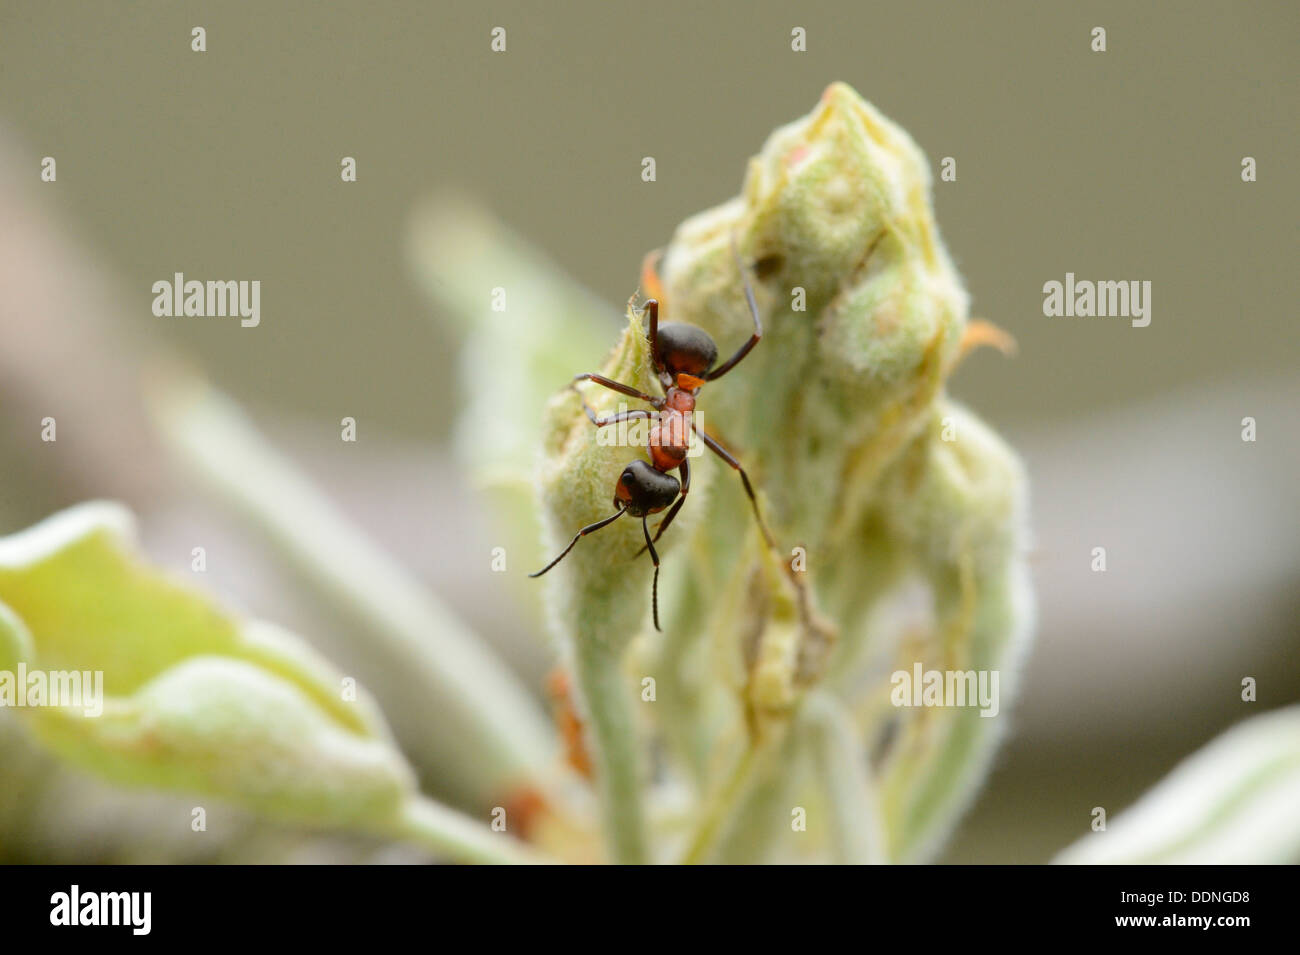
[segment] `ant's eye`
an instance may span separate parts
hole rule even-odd
[[[629,469],[622,472],[620,479],[623,484],[630,487],[634,482],[634,476],[631,470]]]

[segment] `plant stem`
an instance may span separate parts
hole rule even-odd
[[[692,837],[681,864],[694,865],[706,862],[717,843],[725,827],[733,818],[735,808],[741,803],[742,797],[748,790],[764,748],[749,742],[724,784],[705,805],[703,820]]]
[[[606,835],[611,861],[618,864],[644,864],[649,860],[645,838],[636,732],[626,687],[619,664],[619,651],[595,640],[577,640],[574,647],[574,671],[586,717],[586,722],[602,803]]]
[[[553,862],[507,834],[494,832],[482,823],[423,796],[416,796],[407,804],[391,835],[429,850],[439,856],[459,862],[481,864],[547,864]]]
[[[818,691],[810,694],[803,704],[803,712],[810,726],[814,762],[824,790],[832,817],[832,839],[836,860],[841,864],[878,864],[883,862],[884,841],[872,786],[866,772],[864,747],[860,735],[841,702],[829,693]]]

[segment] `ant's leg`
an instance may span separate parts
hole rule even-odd
[[[589,380],[615,391],[647,402],[658,408],[662,407],[664,399],[643,393],[632,387],[595,373],[584,373],[574,377],[572,384],[585,380]]]
[[[690,475],[689,462],[686,458],[679,465],[681,476],[681,488],[680,495],[659,525],[653,539],[658,541],[684,504],[690,487]],[[639,556],[648,548],[644,547],[634,556]]]
[[[775,548],[775,542],[761,515],[756,497],[747,474],[736,458],[712,437],[702,430],[695,428],[696,432],[707,446],[740,474],[745,490],[751,502],[755,516],[760,529],[769,546]]]
[[[751,337],[730,359],[707,375],[706,380],[712,381],[718,379],[741,362],[760,340],[762,336],[761,322],[756,302],[747,272],[739,256],[733,232],[731,239],[731,250],[741,273],[744,291],[754,324],[754,331]]]
[[[626,510],[620,509],[613,515],[585,527],[580,530],[565,549],[558,556],[542,569],[528,576],[535,578],[545,574],[563,559],[581,538],[613,522],[624,514]]]
[[[598,417],[596,413],[577,390],[575,386],[571,386],[579,396],[585,412],[593,424],[597,427],[602,427],[640,418],[654,418],[654,413],[640,409],[620,411],[602,418]]]
[[[658,301],[652,298],[647,300],[640,310],[649,312],[650,320],[648,339],[652,363],[656,376],[661,375],[664,369],[659,357],[659,352],[657,344],[658,328]]]
[[[653,618],[656,631],[661,631],[659,620],[657,602],[657,584],[659,573],[660,561],[648,531],[647,518],[643,515],[643,531],[646,542],[646,547],[649,551],[654,565],[654,575],[652,587],[652,602]]]

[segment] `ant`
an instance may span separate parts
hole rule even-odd
[[[655,629],[660,630],[657,601],[657,585],[660,561],[654,545],[670,525],[685,502],[690,486],[690,467],[687,458],[690,430],[740,475],[761,532],[770,547],[776,546],[762,518],[749,477],[737,459],[708,433],[696,427],[693,417],[700,388],[707,382],[717,380],[738,365],[760,341],[762,334],[760,317],[750,282],[732,235],[731,250],[742,279],[744,292],[754,326],[752,336],[731,358],[715,368],[717,345],[703,329],[686,323],[658,321],[658,300],[649,298],[638,311],[649,314],[648,340],[654,370],[664,396],[650,395],[599,374],[587,373],[575,376],[569,387],[575,389],[579,381],[589,381],[650,404],[655,411],[626,410],[600,418],[584,399],[583,408],[596,428],[636,419],[652,421],[647,441],[651,460],[634,459],[618,477],[613,498],[614,514],[581,529],[555,559],[529,577],[540,577],[559,563],[581,538],[614,522],[625,514],[641,518],[646,543],[635,556],[648,550],[654,565],[652,604]],[[647,518],[671,506],[651,538]],[[680,482],[670,471],[680,470]]]

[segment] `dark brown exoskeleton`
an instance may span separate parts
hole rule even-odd
[[[660,561],[654,546],[679,512],[690,490],[690,469],[687,457],[690,431],[694,431],[705,445],[739,473],[763,536],[771,547],[773,541],[762,519],[750,479],[738,461],[712,436],[696,427],[693,419],[698,393],[705,382],[716,380],[739,364],[762,338],[761,322],[749,278],[732,241],[732,247],[755,328],[751,337],[732,357],[714,369],[718,347],[703,329],[686,323],[658,322],[658,300],[648,299],[640,310],[649,315],[648,340],[654,368],[664,396],[653,396],[599,374],[589,373],[575,376],[571,388],[584,379],[650,404],[654,410],[628,410],[601,417],[583,400],[584,409],[595,426],[602,427],[636,419],[648,419],[651,424],[647,443],[651,461],[633,460],[620,474],[613,497],[614,514],[581,529],[555,559],[530,577],[540,577],[561,561],[581,538],[628,514],[641,518],[646,544],[638,553],[649,550],[655,569],[652,590],[653,620],[658,631],[657,584]],[[670,508],[651,538],[647,522],[648,516]],[[680,482],[670,472],[680,470]]]

